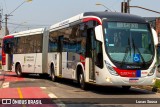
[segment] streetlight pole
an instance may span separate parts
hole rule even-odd
[[[31,2],[33,0],[25,0],[25,1],[21,3],[21,4],[8,14],[9,15],[10,15],[20,7],[25,3],[27,2]]]
[[[9,34],[9,31],[7,25],[8,17],[13,15],[10,15],[14,12],[25,3],[27,2],[31,2],[33,0],[26,0],[19,5],[17,6],[19,7],[17,7],[12,11],[8,14],[5,14],[5,17],[2,21],[5,19],[5,36]]]
[[[107,10],[108,12],[108,10],[112,12],[108,7],[103,4],[99,3],[96,3],[96,5],[99,5],[100,7],[100,5],[106,8]]]

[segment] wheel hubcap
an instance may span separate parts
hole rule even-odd
[[[53,71],[52,73],[52,79],[54,79],[54,76],[55,78]]]
[[[18,66],[17,72],[19,76],[20,75],[20,71]]]
[[[82,85],[83,81],[83,78],[81,73],[79,78],[81,79],[79,80],[81,85]]]

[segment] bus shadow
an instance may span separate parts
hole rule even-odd
[[[48,76],[41,76],[38,74],[23,74],[22,77],[28,79],[48,79],[50,77]]]
[[[84,91],[86,91],[98,94],[105,95],[139,95],[156,94],[156,93],[151,91],[138,88],[132,87],[131,86],[130,90],[125,90],[120,86],[100,86],[96,85],[88,84],[87,90]],[[73,80],[64,79],[60,79],[59,78],[58,83],[65,85],[70,86],[74,88],[79,88],[81,90],[79,85],[78,83],[74,83]]]
[[[30,74],[25,74],[22,76],[18,76],[15,74],[3,74],[3,76],[8,77],[14,77],[21,78],[25,78],[38,79],[45,79],[35,74],[34,75]]]
[[[148,90],[140,89],[133,87],[132,86],[129,90],[125,90],[120,86],[98,86],[90,85],[89,90],[93,92],[94,93],[96,93],[104,95],[141,95],[150,94],[154,94],[156,93]]]
[[[146,90],[137,88],[133,87],[132,86],[130,90],[125,90],[120,86],[100,86],[96,85],[88,84],[87,90],[84,91],[86,91],[98,94],[105,95],[141,95],[150,94],[154,94],[156,93],[148,90]],[[73,80],[58,78],[57,82],[53,82],[49,76],[40,76],[37,74],[26,74],[28,75],[23,75],[24,78],[31,79],[48,80],[44,83],[46,83],[46,82],[50,84],[50,86],[55,86],[55,83],[57,83],[69,86],[75,88],[79,88],[81,91],[79,84],[75,82],[73,82]],[[8,76],[17,77],[16,75],[6,75]]]
[[[11,74],[6,74],[3,76],[8,77],[17,77],[17,75]]]

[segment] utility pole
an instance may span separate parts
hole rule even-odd
[[[0,31],[2,28],[2,13],[3,9],[0,9]]]
[[[9,34],[9,31],[7,26],[8,16],[10,15],[5,14],[5,36]]]
[[[17,10],[19,8],[26,2],[31,2],[33,0],[26,0],[21,3],[21,4],[8,14],[5,14],[5,17],[2,21],[2,23],[4,19],[5,21],[5,36],[9,34],[9,31],[7,25],[7,21],[9,16],[13,16],[11,14]]]

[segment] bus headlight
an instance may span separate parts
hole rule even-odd
[[[110,64],[105,61],[106,66],[108,70],[110,73],[111,74],[117,76],[119,75],[117,73]]]
[[[156,66],[154,66],[148,74],[148,76],[152,76],[155,72],[156,70]]]

